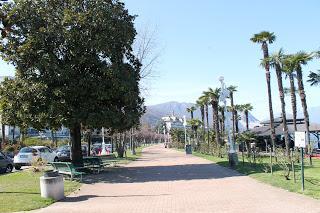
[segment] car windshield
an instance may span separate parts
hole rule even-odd
[[[30,153],[37,152],[37,150],[29,147],[24,147],[26,148],[22,148],[19,152],[20,153]]]
[[[70,150],[70,147],[68,146],[62,146],[58,148],[57,151],[66,151]]]

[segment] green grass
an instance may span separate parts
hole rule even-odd
[[[127,150],[127,156],[121,159],[120,157],[118,163],[121,164],[127,164],[133,161],[134,161],[140,157],[141,157],[142,153],[142,149],[146,147],[147,146],[139,146],[141,147],[137,147],[136,150],[136,155],[132,155],[131,150]]]
[[[24,171],[8,174],[0,175],[0,212],[7,212],[26,211],[46,207],[54,202],[54,200],[41,198],[40,193],[40,182],[39,177],[42,176],[42,173],[34,173],[30,171]],[[65,195],[67,195],[79,188],[81,184],[74,181],[70,181],[66,180],[64,185]]]
[[[278,166],[274,166],[272,175],[269,171],[267,174],[264,170],[265,167],[268,167],[269,159],[268,157],[263,158],[261,162],[255,164],[251,164],[245,159],[244,165],[242,162],[241,156],[241,152],[238,157],[239,157],[239,165],[234,169],[243,174],[247,175],[257,180],[289,191],[298,193],[303,194],[320,200],[320,159],[313,159],[313,166],[309,166],[307,158],[304,160],[305,164],[305,189],[306,190],[302,191],[301,182],[301,170],[300,164],[295,164],[296,183],[294,182],[292,170],[290,173],[290,180],[286,180],[283,174],[283,170]],[[215,156],[193,152],[193,155],[209,160],[218,164],[225,167],[229,167],[227,156],[220,158]],[[180,148],[179,151],[183,151]]]

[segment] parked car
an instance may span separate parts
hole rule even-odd
[[[13,164],[14,166],[12,159],[4,154],[4,153],[0,151],[0,170],[1,174],[3,172],[12,172],[13,168]]]
[[[92,155],[100,155],[102,151],[102,144],[96,144],[98,143],[94,144],[93,143],[91,150]],[[105,144],[105,149],[107,154],[111,154],[112,152],[112,144]]]
[[[58,161],[58,157],[56,153],[49,148],[44,146],[29,146],[31,147],[26,147],[22,148],[16,156],[14,156],[14,166],[16,170],[21,169],[22,166],[31,165],[31,162],[36,158],[40,158],[48,162],[54,162]]]
[[[71,150],[69,145],[63,145],[65,146],[61,146],[56,150],[57,156],[60,162],[61,161],[69,161],[71,160],[70,155]],[[88,156],[88,147],[85,145],[83,145],[81,146],[82,150],[82,155],[84,156]]]

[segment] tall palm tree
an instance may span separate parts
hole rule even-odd
[[[311,152],[310,136],[309,125],[309,116],[307,108],[306,96],[304,88],[303,82],[302,65],[307,65],[307,63],[313,59],[313,54],[308,53],[301,51],[294,55],[293,54],[292,61],[297,75],[298,89],[299,95],[300,97],[303,110],[306,132],[307,140],[308,144],[309,160],[310,165],[312,165]]]
[[[194,106],[190,106],[192,107],[186,108],[187,112],[189,112],[192,120],[193,118],[194,120],[194,112],[196,109],[196,107]]]
[[[248,132],[249,128],[249,112],[253,110],[253,106],[249,103],[243,105],[243,110],[245,114],[246,124],[246,129]]]
[[[291,99],[291,105],[292,109],[293,119],[294,130],[297,131],[297,126],[296,122],[297,116],[297,111],[296,94],[296,90],[295,83],[294,79],[296,75],[295,74],[294,65],[292,59],[293,56],[291,55],[287,55],[283,61],[283,71],[285,74],[288,79],[289,77],[290,86],[290,90],[289,88]],[[286,89],[284,89],[284,92],[287,93]]]
[[[288,130],[286,114],[285,107],[284,91],[282,79],[283,67],[283,63],[285,56],[281,48],[277,53],[273,54],[262,63],[269,63],[271,67],[275,69],[277,78],[279,93],[281,105],[282,118],[282,122],[283,126],[285,143],[286,149],[286,154],[288,158],[290,154],[290,149],[289,144],[290,146],[289,134]]]
[[[239,119],[240,121],[241,117],[239,117],[238,113],[243,111],[243,106],[241,105],[236,104],[235,106],[234,104],[233,110],[235,114],[235,120],[234,118],[235,122],[235,133],[238,134],[239,132]]]
[[[215,135],[215,139],[217,147],[220,145],[221,141],[220,142],[219,124],[218,106],[220,93],[220,89],[218,88],[215,89],[209,88],[207,92],[206,93],[210,98],[210,102],[212,106],[213,118],[213,124]]]
[[[317,86],[319,85],[320,87],[320,70],[318,70],[318,73],[313,72],[309,72],[311,73],[307,76],[310,78],[306,81],[309,82],[311,86]]]
[[[188,124],[192,126],[193,130],[194,140],[194,142],[193,146],[195,147],[195,145],[198,145],[198,133],[197,135],[198,131],[197,132],[198,128],[202,123],[200,120],[196,119],[192,119],[188,121]]]
[[[225,110],[224,112],[225,108],[224,107],[219,105],[218,110],[219,111],[221,115],[220,122],[220,127],[222,134],[223,135],[224,135],[225,129],[225,123],[224,125],[225,121]]]
[[[226,89],[228,89],[230,94],[229,94],[231,105],[232,122],[232,131],[233,141],[235,141],[235,134],[236,124],[235,119],[236,121],[234,106],[234,92],[238,91],[237,90],[237,87],[232,85],[231,85]]]
[[[208,110],[209,100],[210,99],[208,95],[204,92],[203,91],[203,95],[199,98],[203,101],[204,105],[205,113],[207,128],[207,136],[208,150],[208,154],[210,150],[209,151],[210,147],[210,138],[209,129],[210,131],[209,126],[209,118],[208,114],[209,114]]]
[[[204,143],[205,141],[205,100],[203,100],[200,96],[196,102],[197,105],[200,109],[201,116],[202,126],[202,132],[203,132],[202,136]]]
[[[271,138],[271,142],[273,146],[273,150],[275,150],[275,142],[276,138],[274,124],[274,119],[272,103],[271,87],[270,80],[270,66],[267,62],[265,65],[265,70],[267,86],[268,99],[269,107],[270,122]],[[252,42],[261,44],[262,52],[263,50],[263,55],[264,59],[269,58],[268,43],[271,44],[275,41],[276,37],[273,32],[263,31],[262,32],[252,35],[254,36],[250,39]]]

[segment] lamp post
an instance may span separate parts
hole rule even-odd
[[[235,144],[232,138],[232,131],[230,123],[230,119],[225,118],[226,121],[224,123],[226,132],[228,133],[228,142],[229,148],[228,152],[229,162],[230,167],[234,167],[238,162],[237,152],[235,150]],[[228,117],[227,110],[227,103],[226,105],[227,98],[229,98],[230,93],[226,87],[225,83],[224,82],[224,77],[222,76],[218,78],[221,84],[221,88],[219,100],[223,103],[224,111],[224,112],[226,116],[224,117]]]
[[[101,155],[106,155],[107,154],[106,151],[105,146],[104,131],[104,127],[102,127],[102,146]]]
[[[187,122],[186,121],[186,117],[184,114],[183,119],[184,133],[185,142],[185,146],[187,143],[187,139],[186,128]]]

